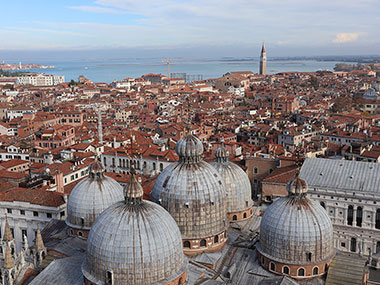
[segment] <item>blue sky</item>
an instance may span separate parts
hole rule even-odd
[[[269,52],[276,56],[348,54],[380,54],[380,9],[379,0],[321,0],[317,1],[303,0],[117,0],[48,0],[19,0],[3,2],[0,20],[0,50],[54,51],[63,50],[85,51],[90,50],[113,50],[128,49],[138,53],[143,50],[146,54],[152,51],[174,52],[181,57],[189,53],[204,56],[211,55],[242,56],[257,55],[261,42],[265,41]]]

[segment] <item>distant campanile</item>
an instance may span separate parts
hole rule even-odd
[[[259,74],[260,73],[262,75],[266,75],[266,62],[267,62],[265,46],[263,42],[261,53],[260,60]]]

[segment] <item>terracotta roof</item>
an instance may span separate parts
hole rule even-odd
[[[36,188],[31,189],[29,188],[15,188],[8,191],[0,193],[0,200],[3,201],[11,202],[15,201],[28,202],[32,204],[35,204],[43,206],[53,207],[57,207],[64,204],[63,194],[56,192],[44,190]]]

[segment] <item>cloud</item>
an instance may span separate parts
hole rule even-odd
[[[344,43],[353,42],[357,40],[359,36],[359,33],[341,33],[337,34],[335,39],[331,42],[338,43]]]
[[[124,12],[119,9],[110,8],[106,7],[92,6],[70,6],[69,9],[78,10],[86,12],[96,13],[115,14],[125,14],[125,12]]]

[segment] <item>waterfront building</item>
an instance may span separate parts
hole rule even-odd
[[[52,75],[39,74],[36,74],[32,75],[25,75],[17,77],[18,83],[22,85],[30,85],[28,84],[35,86],[51,86],[60,84],[65,82],[64,76]]]

